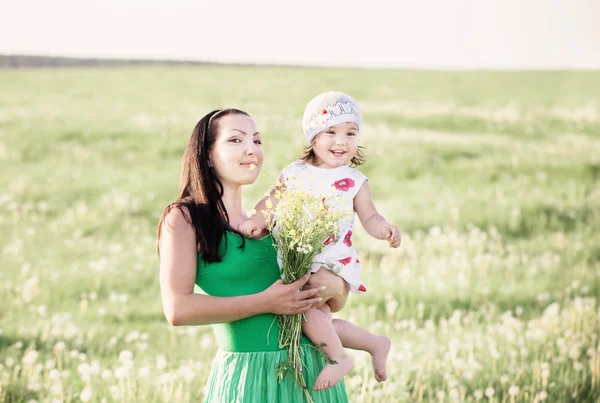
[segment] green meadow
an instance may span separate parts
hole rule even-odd
[[[211,110],[233,106],[253,115],[263,135],[265,162],[258,182],[245,191],[244,205],[250,210],[286,164],[296,159],[304,142],[300,121],[306,103],[317,93],[335,89],[351,94],[362,106],[364,123],[361,141],[368,162],[359,169],[369,178],[377,209],[403,231],[403,246],[393,251],[358,228],[356,240],[368,293],[352,297],[339,316],[392,339],[387,382],[375,383],[368,354],[351,351],[357,365],[345,380],[351,402],[600,402],[600,72],[454,72],[255,67],[157,67],[0,70],[0,349],[0,402],[199,402],[217,346],[210,327],[171,327],[163,316],[159,292],[156,229],[162,210],[176,198],[180,163],[187,140],[196,122]]]

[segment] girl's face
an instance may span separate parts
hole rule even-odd
[[[323,131],[316,136],[314,141],[313,148],[316,158],[315,165],[324,168],[336,168],[350,163],[357,151],[358,147],[358,126],[352,122],[344,122],[333,126]]]
[[[221,117],[217,123],[217,132],[215,141],[210,151],[210,163],[218,177],[225,186],[240,186],[254,183],[257,178],[262,166],[264,156],[261,137],[255,122],[251,117],[241,114],[234,114]]]

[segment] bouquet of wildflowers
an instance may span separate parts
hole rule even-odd
[[[318,193],[305,190],[301,185],[296,183],[292,191],[289,181],[294,179],[290,178],[284,183],[278,182],[276,189],[272,194],[276,201],[270,198],[266,200],[267,211],[262,211],[266,219],[267,227],[271,232],[281,265],[281,275],[286,285],[297,280],[310,270],[316,255],[322,251],[325,241],[333,236],[337,236],[338,224],[345,214],[329,207],[335,203],[338,197],[334,196],[328,198]],[[279,364],[276,374],[281,381],[289,372],[298,384],[303,388],[308,401],[312,403],[302,372],[302,360],[300,346],[300,341],[302,333],[302,321],[306,318],[301,314],[295,315],[278,315],[277,319],[280,327],[279,340],[279,347],[288,349],[288,360]]]

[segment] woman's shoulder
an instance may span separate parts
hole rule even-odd
[[[188,206],[177,203],[173,203],[165,208],[164,219],[162,225],[167,229],[171,231],[175,230],[179,231],[192,228],[191,219],[191,214]]]

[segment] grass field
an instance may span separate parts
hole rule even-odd
[[[337,89],[353,95],[362,106],[365,123],[362,138],[368,163],[360,169],[369,177],[378,209],[403,232],[403,246],[396,251],[356,230],[368,293],[351,299],[340,316],[393,339],[387,383],[375,383],[367,354],[352,351],[357,363],[345,382],[352,402],[478,402],[600,402],[600,72],[437,72],[233,67],[4,70],[0,74],[0,402],[80,401],[183,402],[200,400],[216,346],[211,327],[170,327],[163,316],[159,295],[156,226],[163,208],[176,197],[180,160],[192,127],[207,111],[234,106],[250,112],[263,134],[266,160],[259,182],[245,192],[248,210],[274,180],[279,170],[297,156],[303,143],[300,120],[306,101],[322,91]]]

